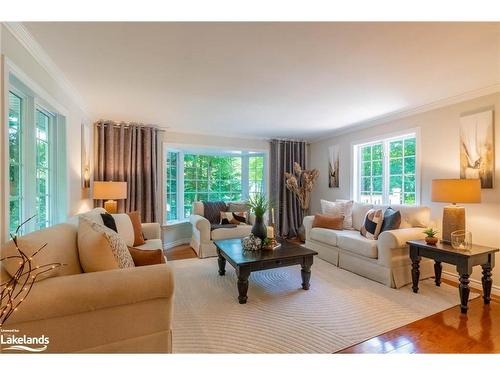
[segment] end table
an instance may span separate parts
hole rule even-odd
[[[491,272],[495,263],[495,254],[499,249],[485,246],[473,245],[471,249],[454,249],[451,245],[440,242],[435,245],[429,245],[423,240],[413,240],[407,242],[410,248],[410,257],[412,261],[412,288],[414,293],[418,293],[418,285],[420,273],[419,268],[421,257],[429,258],[434,260],[435,280],[435,285],[440,287],[442,266],[442,262],[456,266],[460,281],[459,288],[461,313],[466,314],[468,309],[468,300],[470,291],[469,286],[469,276],[471,275],[473,267],[479,265],[482,267],[482,274],[483,302],[489,305],[492,285]]]

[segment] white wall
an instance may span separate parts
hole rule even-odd
[[[181,146],[195,146],[207,148],[216,148],[230,150],[248,150],[269,152],[270,146],[269,141],[262,139],[225,137],[218,135],[207,135],[187,133],[178,133],[165,131],[163,134],[163,142],[169,144]],[[169,225],[163,227],[163,243],[168,247],[175,246],[190,241],[192,230],[190,223],[182,223],[169,226]],[[217,128],[214,128],[214,134],[218,134]]]
[[[6,58],[19,68],[27,76],[57,101],[60,106],[64,107],[67,112],[66,122],[67,140],[67,163],[68,167],[67,176],[67,183],[68,215],[87,210],[91,207],[92,202],[88,197],[88,191],[82,191],[80,178],[81,170],[81,125],[82,121],[88,122],[88,117],[84,111],[74,102],[63,88],[59,84],[37,61],[30,53],[11,33],[3,24],[0,27],[1,40],[0,49],[3,58]],[[2,220],[1,240],[4,241],[6,230],[5,225],[5,220]],[[5,122],[5,116],[2,116],[2,128],[8,125]],[[7,185],[5,181],[2,184],[2,189],[5,189]],[[6,163],[2,160],[2,171]],[[8,82],[3,82],[6,87]],[[2,107],[5,105],[2,99]]]
[[[459,118],[462,113],[488,108],[495,109],[496,115],[500,109],[500,93],[496,93],[431,111],[392,121],[373,127],[348,133],[316,142],[311,145],[311,167],[320,169],[320,175],[318,183],[312,196],[312,213],[319,211],[319,198],[331,200],[338,198],[350,198],[351,145],[353,142],[407,129],[419,127],[421,134],[421,204],[431,207],[432,219],[440,230],[441,225],[443,204],[430,202],[430,187],[432,179],[443,178],[459,178]],[[500,121],[496,120],[495,125],[496,142],[495,153],[496,160],[494,189],[482,189],[482,204],[466,204],[467,229],[472,232],[473,242],[479,244],[500,247]],[[340,188],[328,188],[328,147],[334,144],[340,144]],[[498,263],[493,272],[494,292],[500,293],[500,256],[497,252],[496,259]],[[480,267],[474,271],[471,279],[481,280]],[[454,272],[453,268],[447,266],[446,271]]]

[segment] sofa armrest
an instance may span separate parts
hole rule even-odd
[[[131,304],[156,299],[172,299],[174,288],[174,280],[172,271],[167,264],[156,265],[87,273],[49,278],[35,283],[30,294],[20,307],[8,322],[8,324],[53,318]]]
[[[152,239],[161,239],[161,227],[159,223],[143,223],[142,226],[142,231],[145,238],[149,240]]]
[[[303,224],[305,229],[305,236],[306,240],[310,239],[310,232],[312,228],[312,225],[314,220],[314,216],[313,215],[311,216],[305,216],[303,220]]]
[[[385,231],[381,233],[378,237],[377,248],[378,246],[378,254],[379,262],[383,264],[390,264],[392,253],[392,249],[402,248],[406,248],[409,246],[405,243],[410,240],[417,240],[425,238],[425,234],[423,232],[424,228],[416,227],[408,228]]]
[[[210,222],[205,217],[198,215],[190,215],[190,222],[193,227],[193,234],[197,236],[199,240],[199,243],[205,243],[210,242],[211,236],[210,226]]]

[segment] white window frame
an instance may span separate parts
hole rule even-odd
[[[181,144],[163,143],[162,156],[163,154],[162,171],[162,211],[163,225],[168,226],[189,221],[189,219],[184,217],[184,154],[191,154],[217,156],[224,156],[233,155],[242,157],[242,199],[246,199],[249,194],[249,163],[248,161],[250,156],[262,155],[264,159],[263,184],[264,194],[269,195],[268,177],[269,165],[269,150],[255,149],[242,149],[235,151],[227,148],[214,146],[192,145]],[[178,153],[177,162],[177,220],[166,221],[166,213],[166,169],[167,157],[169,152],[174,152]]]
[[[382,137],[380,136],[368,138],[360,141],[351,142],[351,177],[350,175],[351,189],[350,196],[352,200],[360,202],[361,164],[360,149],[365,146],[379,143],[383,144],[383,193],[382,204],[386,205],[390,204],[389,199],[389,148],[390,142],[396,140],[414,136],[416,141],[415,152],[416,152],[415,159],[415,206],[420,205],[421,197],[421,156],[420,127],[416,127],[388,134]]]
[[[36,109],[49,115],[49,132],[51,132],[49,144],[49,166],[51,186],[50,194],[52,198],[47,208],[50,213],[49,226],[65,220],[67,216],[68,199],[67,190],[68,183],[67,179],[66,148],[66,119],[68,115],[68,111],[40,86],[26,75],[23,71],[7,58],[4,59],[4,105],[5,111],[3,120],[4,124],[4,171],[3,180],[9,182],[9,154],[8,131],[9,95],[10,91],[21,97],[23,106],[22,153],[21,157],[23,166],[22,177],[22,193],[23,197],[22,212],[22,220],[26,220],[36,212]],[[6,183],[3,197],[4,207],[3,217],[6,223],[3,229],[2,237],[6,239],[10,238],[10,206],[9,202],[10,192],[10,184]],[[33,220],[24,227],[24,233],[34,231],[38,220]]]

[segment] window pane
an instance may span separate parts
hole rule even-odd
[[[383,154],[383,145],[381,144],[376,144],[372,146],[372,159],[375,160],[382,160]]]
[[[361,171],[361,175],[364,176],[371,176],[371,162],[363,162],[362,164]]]
[[[389,190],[390,188],[390,193],[394,192],[394,189],[398,189],[401,190],[402,188],[402,176],[390,176],[390,183]]]
[[[363,146],[361,150],[362,157],[362,161],[370,161],[371,159],[371,146]]]
[[[11,200],[9,209],[10,217],[9,233],[14,234],[17,228],[21,221],[20,219],[21,217],[21,213],[20,200],[15,199],[17,200]]]
[[[404,189],[405,193],[412,192],[416,192],[415,185],[415,176],[411,175],[409,176],[405,175],[404,180]]]
[[[403,159],[401,158],[397,158],[399,159],[391,159],[389,163],[390,165],[390,174],[393,175],[402,174],[403,168]]]
[[[383,185],[382,181],[383,181],[382,177],[373,177],[373,192],[375,192],[382,193],[383,189]]]
[[[382,176],[383,172],[382,161],[374,161],[373,164],[373,176]]]
[[[361,189],[363,191],[371,191],[371,178],[369,177],[364,177],[362,178]]]
[[[21,195],[21,189],[20,184],[21,178],[20,173],[20,169],[19,165],[12,165],[12,163],[9,167],[9,173],[10,191],[10,195],[11,197],[15,197]]]
[[[406,156],[415,155],[416,153],[416,139],[414,138],[409,138],[411,139],[406,139],[404,142],[404,155]]]
[[[405,157],[404,160],[404,168],[405,174],[415,174],[415,157],[413,156],[411,157]]]
[[[390,142],[390,158],[401,157],[403,156],[403,142],[402,140],[400,141],[396,141]]]
[[[413,193],[405,193],[404,196],[404,204],[408,204],[411,205],[416,204],[416,195]]]
[[[50,175],[49,171],[50,165],[50,157],[49,153],[50,139],[50,119],[49,115],[37,109],[36,112],[36,150],[35,148],[36,160],[35,170],[36,176],[36,208],[37,216],[36,220],[38,229],[48,226],[51,222],[50,211]]]

